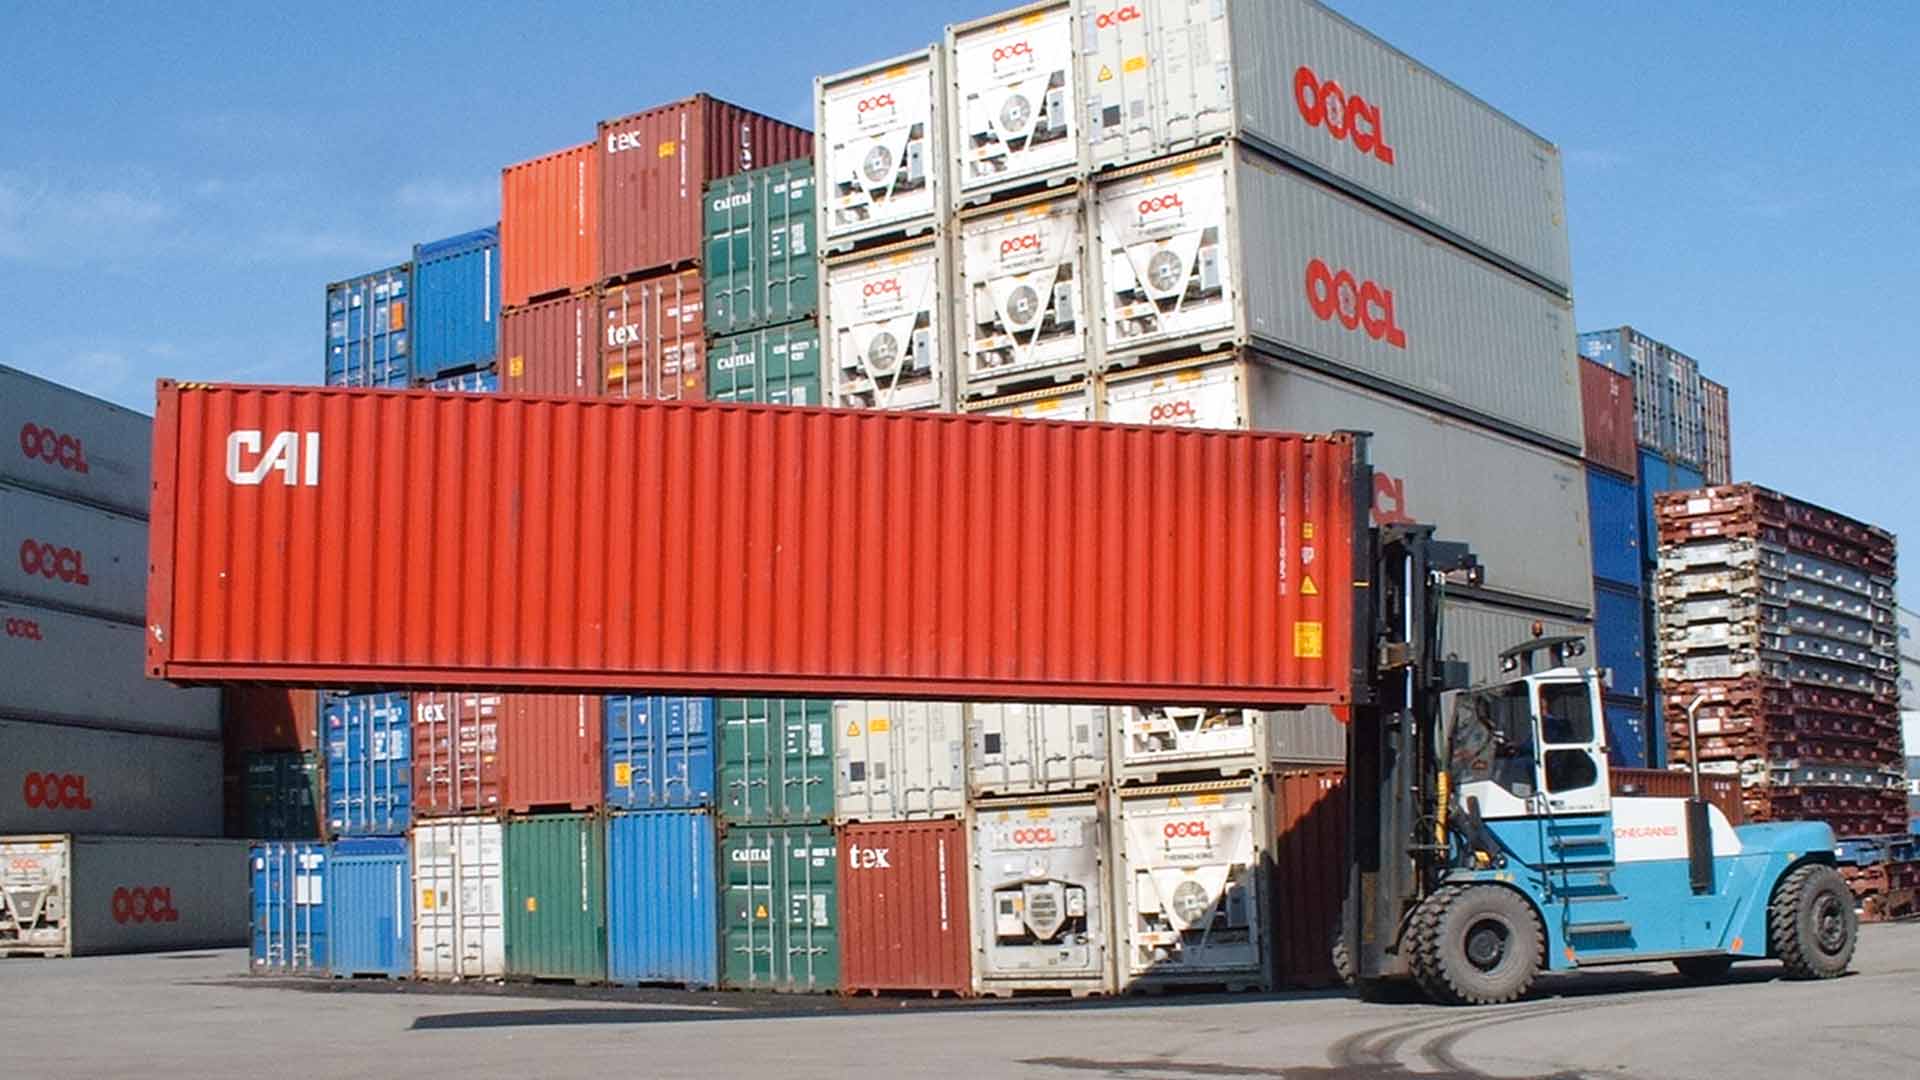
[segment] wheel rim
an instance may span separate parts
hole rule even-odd
[[[1474,921],[1466,930],[1464,952],[1469,962],[1480,971],[1487,972],[1497,969],[1507,958],[1512,935],[1510,926],[1503,919],[1487,916]]]
[[[1817,897],[1813,912],[1816,943],[1825,955],[1836,955],[1844,949],[1847,936],[1846,917],[1847,913],[1840,901],[1832,892],[1823,892]]]

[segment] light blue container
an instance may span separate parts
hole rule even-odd
[[[413,265],[413,368],[416,380],[426,384],[444,375],[493,365],[497,354],[500,293],[498,225],[415,246]]]
[[[709,810],[651,810],[615,813],[610,818],[607,846],[608,872],[608,970],[610,981],[623,984],[660,983],[707,989],[718,984],[716,836],[714,818]]]
[[[413,374],[410,327],[411,309],[411,264],[402,264],[326,286],[327,331],[324,382],[328,386],[403,388],[411,385]]]
[[[708,698],[626,695],[609,695],[604,698],[604,773],[606,804],[610,809],[642,809],[708,807],[714,803],[714,699]]]
[[[250,886],[250,971],[257,974],[323,974],[328,970],[329,954],[327,866],[328,856],[326,845],[315,842],[257,842],[249,850]]]
[[[331,846],[329,868],[329,936],[332,949],[330,972],[336,977],[376,976],[409,977],[413,971],[412,887],[407,839],[396,837],[339,840]]]
[[[397,836],[403,834],[412,822],[411,699],[403,692],[322,696],[322,720],[327,742],[327,821],[330,836]]]
[[[1587,474],[1593,572],[1596,578],[1638,589],[1644,571],[1638,490],[1636,483],[1608,470],[1590,467]]]

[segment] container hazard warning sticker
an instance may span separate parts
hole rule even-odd
[[[1300,621],[1295,624],[1294,633],[1293,654],[1296,659],[1318,659],[1323,657],[1323,624],[1318,621]]]
[[[432,889],[426,889],[421,891],[420,904],[421,910],[426,911],[434,910],[436,906],[436,891]]]
[[[529,896],[525,898],[525,908],[527,912],[532,913],[537,912],[537,898],[533,896]]]
[[[615,787],[624,788],[630,786],[632,770],[631,764],[627,762],[620,762],[615,764],[613,772]]]

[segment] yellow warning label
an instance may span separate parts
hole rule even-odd
[[[764,919],[768,917],[768,909],[763,903],[755,907],[754,917],[758,919]]]
[[[1196,796],[1196,803],[1201,806],[1219,806],[1224,804],[1224,796],[1218,793],[1203,793]]]
[[[1303,575],[1303,579],[1301,589],[1301,596],[1315,596],[1319,595],[1319,590],[1310,575]]]
[[[527,912],[532,913],[537,911],[537,898],[532,896],[525,897],[524,905]]]
[[[1097,76],[1097,81],[1103,82],[1111,80],[1114,76],[1110,66],[1103,64]]]
[[[618,362],[608,365],[605,378],[610,382],[621,379],[626,375],[626,368],[623,362]]]
[[[1181,809],[1183,805],[1179,798],[1177,796],[1168,798],[1167,809]]]
[[[883,716],[871,718],[868,725],[868,730],[870,734],[875,734],[884,733],[890,730],[890,723],[887,717]]]
[[[1302,621],[1295,624],[1294,633],[1294,657],[1298,659],[1320,659],[1323,654],[1323,624],[1318,621]]]
[[[613,774],[615,787],[624,788],[631,784],[632,766],[627,762],[620,762],[615,764]]]
[[[1193,175],[1197,172],[1198,168],[1197,164],[1190,163],[1177,166],[1169,170],[1171,175],[1177,177],[1187,177]]]
[[[848,728],[846,733],[848,737],[858,737],[861,731],[859,723],[855,721],[849,723]]]
[[[432,889],[426,889],[421,891],[420,904],[421,911],[435,910],[436,891]]]
[[[1031,820],[1042,820],[1050,818],[1050,810],[1044,807],[1029,808],[1026,812],[1026,817]]]
[[[1307,540],[1313,539],[1315,535],[1315,525],[1311,522],[1303,522],[1302,527],[1302,539]]]
[[[510,377],[519,377],[523,375],[524,371],[524,357],[517,355],[509,358],[508,369],[508,373]]]
[[[1148,59],[1144,54],[1128,58],[1123,63],[1123,71],[1130,74],[1145,70],[1148,65]]]
[[[659,143],[656,149],[657,157],[662,158],[674,157],[677,152],[677,142],[672,140]]]

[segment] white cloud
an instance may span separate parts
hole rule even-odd
[[[17,173],[0,173],[0,258],[63,263],[115,261],[146,252],[178,216],[176,207],[157,193],[150,182],[111,188],[91,188],[59,185]]]
[[[406,245],[377,240],[369,235],[349,229],[325,226],[311,227],[292,226],[272,229],[261,234],[240,253],[243,260],[253,262],[274,262],[328,260],[353,265],[356,269],[341,273],[339,277],[404,261],[410,256]]]
[[[446,217],[477,217],[483,215],[494,216],[498,201],[499,191],[497,183],[454,183],[441,180],[417,180],[402,185],[395,194],[396,206],[408,210],[421,210]]]

